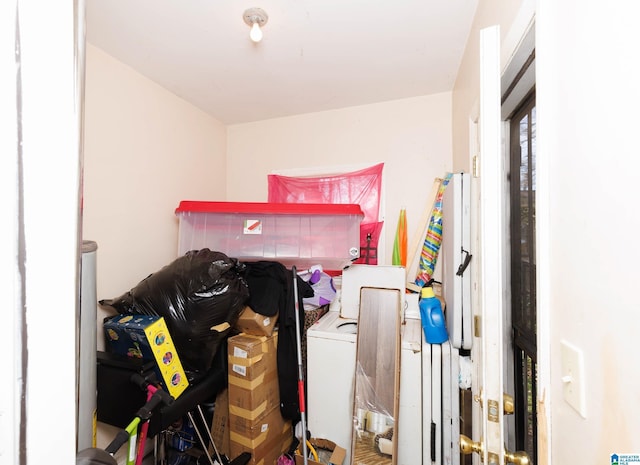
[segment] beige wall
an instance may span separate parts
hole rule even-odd
[[[101,299],[116,297],[130,289],[150,273],[167,264],[177,256],[177,220],[173,212],[182,199],[224,198],[226,189],[226,127],[219,122],[93,46],[88,45],[86,70],[83,238],[97,242],[97,297]]]
[[[83,238],[97,242],[97,299],[104,299],[116,297],[129,290],[148,275],[169,263],[177,257],[178,223],[174,211],[182,199],[224,198],[226,189],[226,127],[219,122],[95,47],[87,43],[85,114],[85,136],[83,210]],[[105,447],[117,432],[116,428],[100,423],[97,432],[98,447]],[[98,349],[104,348],[101,320],[110,311],[98,307]],[[116,456],[123,464],[125,450],[121,449]]]
[[[328,167],[363,166],[384,162],[386,246],[384,253],[379,253],[389,264],[400,207],[406,206],[410,242],[427,202],[434,178],[441,177],[451,169],[451,93],[442,93],[433,95],[317,113],[230,126],[228,130],[228,146],[227,199],[235,201],[267,201],[267,176],[270,172],[300,168],[304,169]]]
[[[549,308],[551,367],[552,458],[555,464],[576,463],[591,465],[610,463],[611,453],[640,453],[638,422],[640,415],[640,372],[637,360],[638,329],[640,325],[638,293],[640,251],[637,246],[640,217],[638,213],[638,177],[640,162],[637,139],[637,112],[640,96],[637,54],[640,35],[636,20],[640,15],[640,3],[617,0],[598,5],[572,0],[566,1],[540,0],[537,18],[537,59],[538,143],[542,179],[547,190],[546,209],[541,218],[545,225],[548,257],[543,264],[541,285],[546,291],[540,304]],[[584,385],[586,397],[586,418],[581,417],[564,400],[561,378],[560,344],[563,339],[577,346],[584,354]]]

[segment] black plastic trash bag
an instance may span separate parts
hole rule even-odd
[[[185,370],[200,372],[209,370],[214,356],[220,344],[236,322],[249,296],[248,286],[241,273],[245,265],[221,252],[212,251],[207,248],[188,252],[160,270],[150,275],[128,292],[117,298],[99,301],[101,305],[112,307],[120,313],[155,315],[164,317],[179,356]]]

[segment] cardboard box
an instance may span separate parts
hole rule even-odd
[[[214,407],[214,411],[211,428],[211,435],[219,453],[229,456],[230,452],[229,427],[229,418],[228,389],[225,389],[216,396]],[[213,447],[209,447],[211,453],[213,453]]]
[[[284,431],[280,437],[264,445],[264,446],[253,449],[242,446],[238,446],[239,453],[248,452],[251,454],[251,458],[247,463],[247,465],[275,465],[279,457],[289,449],[292,439],[292,431]],[[237,457],[237,455],[232,455],[233,457]]]
[[[346,456],[346,451],[343,447],[335,446],[334,450],[329,460],[329,465],[342,465],[344,460]],[[304,458],[299,455],[295,455],[295,465],[304,465]],[[307,463],[311,465],[324,465],[320,463],[309,459],[308,459]]]
[[[263,419],[252,426],[242,425],[238,425],[230,417],[230,452],[232,457],[236,457],[243,452],[247,452],[251,453],[252,457],[248,464],[253,465],[271,465],[275,463],[278,457],[290,447],[293,436],[290,421],[285,421],[281,416],[279,406],[271,410]]]
[[[277,331],[271,337],[242,334],[228,338],[228,353],[229,375],[228,379],[230,452],[232,457],[236,457],[244,451],[252,454],[250,465],[272,465],[283,452],[287,450],[291,443],[292,435],[290,422],[283,419],[280,413],[277,365]]]
[[[235,326],[236,329],[246,334],[261,336],[271,336],[275,327],[276,323],[278,319],[278,315],[272,316],[271,317],[259,314],[247,306],[243,309]]]
[[[279,407],[280,401],[279,393],[278,374],[276,370],[270,370],[260,375],[251,382],[256,384],[249,389],[233,384],[239,379],[236,377],[229,377],[229,393],[228,404],[229,414],[233,421],[240,422],[244,421],[248,425],[252,425],[275,407]]]
[[[164,388],[176,399],[188,386],[188,381],[163,317],[146,315],[116,315],[103,323],[105,339],[112,353],[140,359],[155,361],[158,380],[162,382]]]
[[[228,339],[228,351],[229,381],[230,385],[238,386],[247,389],[252,389],[264,380],[260,376],[277,369],[277,332],[270,337],[242,334],[234,336]]]

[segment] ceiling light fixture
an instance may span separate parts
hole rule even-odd
[[[260,8],[249,8],[244,12],[243,17],[245,23],[251,27],[250,36],[251,40],[256,43],[261,42],[263,35],[261,27],[265,25],[268,20],[268,16],[266,12]]]

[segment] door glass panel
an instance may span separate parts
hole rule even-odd
[[[527,401],[526,418],[526,430],[525,451],[529,453],[530,457],[535,457],[535,450],[536,414],[535,402],[536,396],[536,365],[532,357],[526,355],[525,360],[526,396]]]
[[[536,146],[536,124],[535,95],[526,98],[511,120],[511,163],[510,170],[511,192],[511,266],[513,346],[515,366],[514,375],[515,397],[516,449],[526,451],[535,465],[536,457],[537,426],[536,421],[536,296],[535,231],[535,199],[536,183],[535,168]]]

